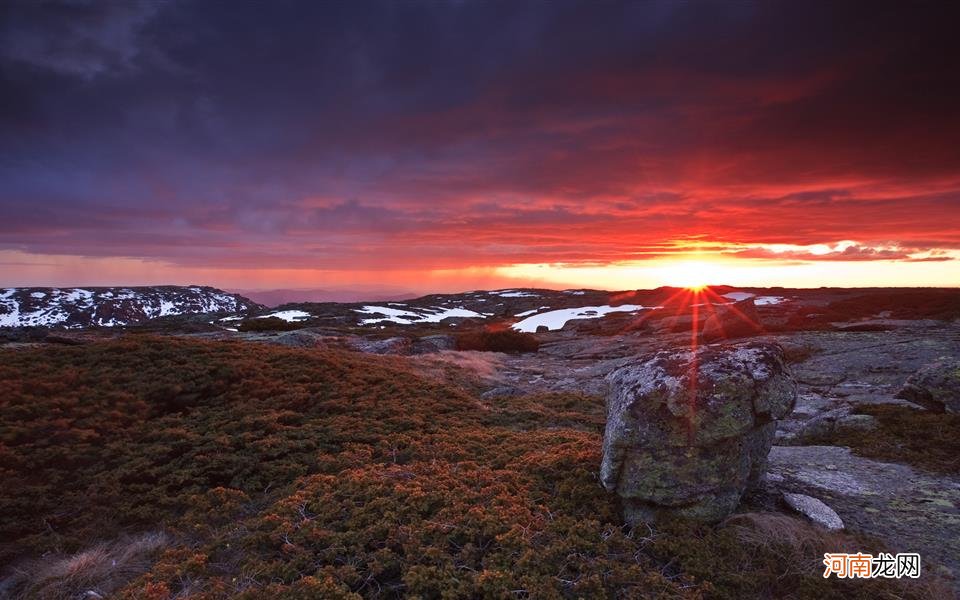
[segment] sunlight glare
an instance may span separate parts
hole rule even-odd
[[[668,286],[683,287],[695,291],[699,291],[707,287],[711,282],[707,280],[715,270],[709,265],[700,261],[679,261],[664,268],[664,280]]]

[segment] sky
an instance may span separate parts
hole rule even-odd
[[[567,2],[563,1],[115,2],[16,0],[0,4],[0,286],[204,284],[230,289],[319,288],[395,289],[422,293],[523,286],[625,289],[709,283],[749,286],[958,286],[960,281],[960,43],[953,3],[855,2]]]

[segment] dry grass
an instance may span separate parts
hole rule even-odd
[[[777,563],[782,566],[781,579],[793,576],[801,577],[824,572],[822,560],[824,553],[845,553],[890,551],[886,548],[876,547],[877,540],[869,540],[846,533],[829,531],[797,518],[776,513],[747,513],[730,516],[720,527],[733,532],[737,540],[748,548],[778,557]],[[918,580],[909,579],[893,580],[857,580],[859,597],[890,598],[955,598],[955,594],[950,585],[938,575],[928,571]],[[803,592],[797,592],[797,597],[807,597]]]
[[[540,344],[537,338],[532,334],[515,331],[511,329],[502,329],[498,330],[484,330],[465,332],[458,335],[456,341],[458,350],[466,350],[496,352],[517,353],[536,352],[539,348]]]
[[[168,546],[170,541],[166,533],[156,532],[119,540],[110,544],[101,544],[70,555],[52,555],[13,567],[10,575],[0,581],[0,596],[17,600],[21,599],[68,600],[84,598],[104,598],[136,577],[149,570],[160,550]]]
[[[854,413],[874,416],[879,423],[879,428],[874,430],[858,430],[854,428],[841,428],[811,442],[850,447],[855,454],[882,461],[905,463],[916,468],[936,473],[960,474],[960,415],[936,413],[895,405],[865,405],[857,408]]]
[[[433,367],[440,371],[451,366],[468,373],[481,380],[499,382],[501,379],[500,374],[503,358],[501,354],[481,351],[447,351],[414,357],[411,361],[427,367]],[[432,374],[429,368],[422,371],[426,374]]]
[[[776,548],[784,554],[784,565],[793,565],[804,570],[820,569],[823,552],[857,552],[860,548],[860,544],[848,535],[823,529],[796,518],[776,513],[747,513],[734,515],[726,520],[722,526],[732,529],[741,542],[752,547],[761,547],[767,549]]]

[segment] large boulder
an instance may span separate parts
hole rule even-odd
[[[762,328],[759,315],[756,309],[753,298],[726,305],[712,305],[713,312],[703,323],[700,336],[704,342],[720,341],[757,335],[762,332]]]
[[[281,345],[293,347],[314,348],[327,348],[326,341],[328,337],[316,332],[300,330],[295,331],[281,333],[271,340],[274,343]]]
[[[896,397],[908,400],[933,411],[941,412],[960,413],[960,359],[952,358],[943,358],[922,368],[908,378],[904,386],[899,391]]]
[[[411,339],[406,337],[393,337],[385,339],[370,339],[357,337],[349,340],[349,345],[355,350],[363,353],[378,354],[406,355],[411,353],[412,345]]]
[[[782,348],[774,344],[753,343],[736,345],[715,345],[667,351],[641,357],[636,363],[619,368],[608,376],[607,418],[600,478],[604,486],[622,497],[626,522],[654,521],[667,515],[708,522],[716,522],[733,512],[747,488],[759,482],[765,470],[766,459],[776,432],[776,420],[788,414],[795,406],[797,391],[795,382],[784,365]]]
[[[445,334],[439,334],[437,335],[431,335],[420,337],[412,342],[411,351],[412,354],[426,354],[454,350],[456,349],[456,336]]]

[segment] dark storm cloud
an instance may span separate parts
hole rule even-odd
[[[510,2],[73,2],[7,2],[0,26],[0,249],[163,258],[214,265],[246,260],[348,267],[382,261],[488,264],[522,261],[590,262],[655,256],[662,242],[693,237],[730,243],[834,243],[839,240],[933,240],[942,248],[959,247],[960,193],[960,49],[952,6],[942,3]],[[901,258],[867,253],[850,259]]]
[[[143,49],[139,34],[141,29],[162,6],[161,0],[149,2],[95,2],[91,0],[77,0],[68,2],[28,1],[20,0],[8,6],[5,17],[4,36],[0,44],[0,52],[9,62],[20,62],[43,69],[88,79],[135,67],[134,63]]]

